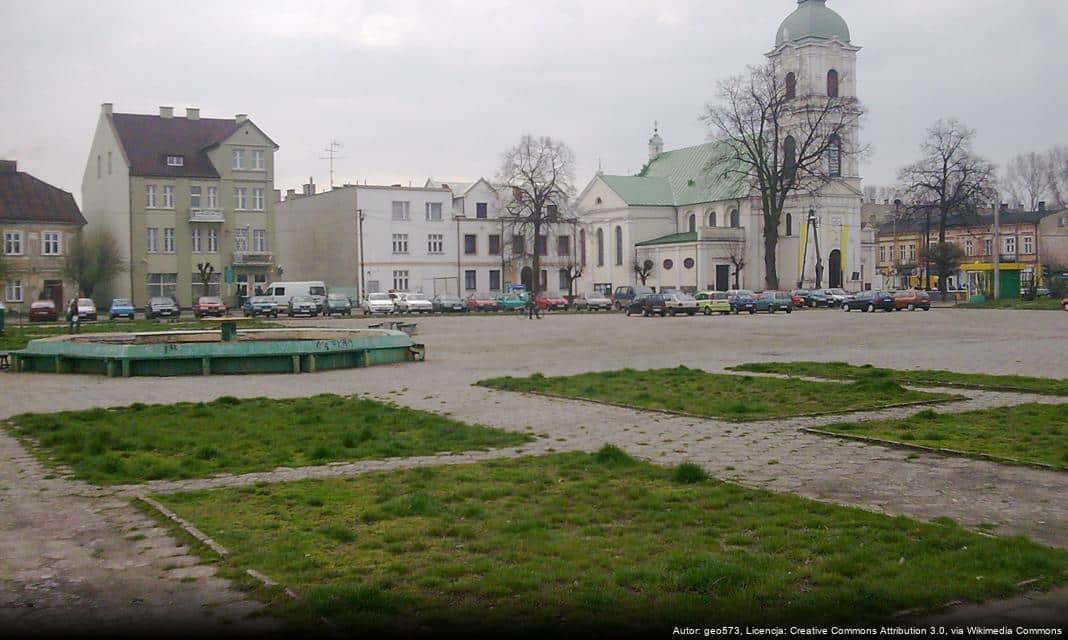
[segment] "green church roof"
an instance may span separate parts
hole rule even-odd
[[[696,231],[692,232],[677,233],[641,242],[635,243],[635,247],[640,247],[680,243],[692,243],[697,241],[698,235]]]
[[[723,177],[721,168],[711,169],[710,165],[720,151],[718,143],[713,142],[671,151],[663,152],[647,165],[638,176],[620,176],[602,175],[602,179],[630,206],[678,206],[742,198],[749,193],[744,180],[740,175]]]
[[[844,43],[850,43],[850,34],[848,26],[844,19],[837,13],[826,6],[826,0],[799,0],[797,9],[782,22],[776,38],[776,48],[788,42],[797,43],[812,39],[821,40],[827,40],[836,39]]]
[[[648,178],[637,176],[626,176],[602,175],[602,179],[629,205],[636,206],[674,206],[674,198],[670,183],[664,178]]]

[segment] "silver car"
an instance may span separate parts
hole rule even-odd
[[[574,309],[594,311],[601,310],[612,310],[612,300],[604,294],[598,293],[592,293],[590,294],[581,294],[575,297],[572,304]]]
[[[671,291],[662,294],[665,302],[665,308],[667,313],[672,316],[680,314],[685,314],[691,316],[695,316],[698,310],[698,303],[694,297],[679,291]]]

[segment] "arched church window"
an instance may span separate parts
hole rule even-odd
[[[587,260],[586,237],[586,233],[584,229],[580,231],[580,261],[583,266],[586,265]]]
[[[740,225],[740,215],[738,209],[732,209],[730,213],[730,228],[738,228]]]
[[[786,225],[786,229],[785,234],[788,238],[793,235],[792,213],[786,213],[786,219],[785,217]]]
[[[617,266],[623,264],[623,234],[621,226],[616,226],[615,231],[615,263]]]
[[[839,97],[839,75],[837,71],[832,68],[827,74],[827,93],[828,97]]]
[[[830,177],[841,177],[842,173],[841,171],[842,157],[841,138],[836,134],[832,134],[829,139],[827,151],[828,155],[828,169]]]
[[[688,232],[696,232],[696,221],[695,214],[691,212],[688,217]]]
[[[797,82],[795,72],[791,72],[786,75],[785,84],[785,96],[787,100],[793,100],[796,96],[796,88]]]
[[[793,136],[788,136],[785,140],[783,146],[783,175],[786,180],[792,180],[796,165],[796,142]]]
[[[717,214],[715,210],[711,210],[708,215],[708,221],[709,219],[708,226],[711,227],[717,227]]]
[[[603,229],[598,229],[596,235],[596,240],[597,266],[604,266],[604,236]]]

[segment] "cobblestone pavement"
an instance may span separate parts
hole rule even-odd
[[[565,374],[596,370],[687,365],[712,371],[745,361],[792,360],[838,360],[882,366],[1068,377],[1064,331],[1068,326],[1068,313],[940,310],[928,313],[856,314],[816,311],[771,316],[658,319],[567,315],[529,321],[513,317],[420,318],[419,337],[428,347],[428,363],[300,375],[114,379],[86,376],[0,375],[0,419],[22,412],[210,399],[221,395],[291,397],[322,393],[359,393],[449,415],[460,420],[539,434],[537,442],[512,450],[337,465],[177,483],[155,483],[153,491],[313,476],[320,477],[419,464],[471,462],[491,457],[565,450],[593,450],[608,442],[655,462],[695,461],[717,476],[752,486],[919,518],[950,517],[968,526],[991,523],[1000,534],[1021,534],[1051,545],[1068,546],[1068,474],[922,453],[813,435],[798,429],[841,420],[841,416],[736,424],[495,391],[471,386],[473,381],[498,375]],[[66,619],[63,614],[83,611],[116,625],[154,619],[229,621],[257,607],[233,592],[221,579],[164,567],[194,560],[168,561],[161,555],[181,547],[111,491],[100,491],[75,482],[50,478],[10,437],[0,434],[0,549],[0,615],[30,625]],[[942,406],[939,411],[955,411],[1035,400],[1021,394],[962,392],[970,400]],[[871,412],[864,416],[906,415],[923,408],[917,407]],[[364,319],[320,321],[333,325],[364,326]],[[271,622],[255,618],[241,621],[255,629]],[[132,544],[127,535],[147,535]]]

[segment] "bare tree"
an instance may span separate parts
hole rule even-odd
[[[1046,153],[1046,164],[1048,173],[1047,180],[1047,188],[1052,196],[1055,207],[1059,209],[1068,207],[1068,146],[1057,146]]]
[[[107,283],[126,270],[127,266],[117,241],[109,231],[99,230],[84,232],[74,240],[68,248],[63,267],[63,276],[76,284],[81,296],[91,297],[98,285]]]
[[[972,151],[976,132],[954,119],[937,121],[927,132],[927,137],[921,148],[921,160],[900,170],[899,179],[912,205],[930,208],[937,215],[938,229],[938,245],[945,245],[947,220],[952,213],[975,209],[982,204],[996,199],[994,188],[996,177],[994,165]],[[940,270],[948,263],[943,262],[939,269],[939,290],[945,298],[949,271]]]
[[[841,176],[845,158],[862,153],[853,134],[864,111],[862,106],[855,98],[821,95],[814,91],[796,95],[787,84],[784,70],[774,61],[758,67],[750,67],[748,74],[721,81],[718,86],[718,103],[708,105],[702,119],[723,151],[710,164],[709,170],[725,179],[734,178],[742,180],[760,198],[763,215],[765,282],[768,289],[779,289],[776,256],[780,222],[787,199],[794,194],[814,194],[825,184]]]
[[[1015,156],[1006,166],[1003,184],[1015,201],[1026,205],[1029,211],[1037,211],[1038,203],[1045,200],[1050,178],[1050,155],[1033,152]]]
[[[632,265],[632,270],[640,281],[642,285],[646,285],[647,281],[653,272],[655,266],[652,260],[641,261],[637,258],[634,258]]]
[[[939,287],[941,291],[945,291],[944,274],[950,274],[959,269],[965,258],[965,251],[956,243],[943,242],[925,247],[921,247],[921,258],[927,263],[932,264],[940,275]]]
[[[747,264],[745,249],[745,243],[741,241],[731,241],[726,244],[727,255],[732,267],[733,285],[733,289],[740,289],[740,282],[739,278],[740,274]]]
[[[195,264],[198,270],[199,281],[202,287],[202,291],[201,295],[206,296],[210,294],[210,285],[212,282],[215,269],[211,263],[204,262]]]
[[[505,152],[498,181],[506,196],[510,195],[506,208],[514,222],[514,226],[522,235],[533,235],[531,294],[537,294],[540,289],[540,266],[542,250],[539,241],[543,230],[563,220],[560,209],[566,205],[575,192],[574,181],[574,155],[567,145],[548,137],[537,137],[525,134],[516,146]]]
[[[561,268],[561,272],[565,275],[568,285],[568,292],[567,297],[569,302],[573,301],[575,295],[574,286],[574,282],[583,276],[583,265],[573,261]]]

